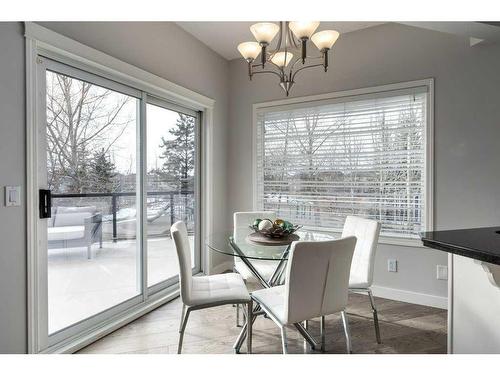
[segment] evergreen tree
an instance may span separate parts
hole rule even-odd
[[[100,150],[95,152],[92,159],[90,168],[89,179],[90,185],[89,187],[91,191],[98,192],[113,192],[116,187],[116,177],[115,164],[111,161],[104,148]]]
[[[160,146],[163,150],[160,158],[165,160],[162,166],[162,170],[165,174],[169,182],[178,189],[185,190],[192,188],[192,178],[194,169],[195,157],[195,122],[193,117],[181,114],[179,114],[175,128],[170,129],[169,132],[174,138],[169,141],[162,137]]]

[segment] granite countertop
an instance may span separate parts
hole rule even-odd
[[[491,227],[464,229],[436,231],[425,232],[421,233],[421,239],[424,246],[486,262],[500,265],[500,226],[498,227]]]

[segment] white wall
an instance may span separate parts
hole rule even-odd
[[[228,62],[173,23],[155,22],[102,23],[97,22],[40,23],[50,29],[180,85],[209,97],[215,99],[214,118],[214,197],[215,217],[223,217],[226,213],[226,164],[228,85]],[[22,23],[0,23],[0,132],[0,186],[19,184],[25,192],[25,127],[24,32]],[[13,352],[21,353],[27,351],[26,298],[26,219],[25,206],[18,208],[4,208],[2,194],[0,208],[0,236],[1,240],[0,263],[0,296],[2,300],[0,307],[0,353]],[[220,259],[216,255],[211,259],[215,264],[220,263]],[[215,229],[221,230],[221,225],[215,224]]]
[[[469,47],[467,38],[395,24],[388,24],[342,35],[335,46],[327,75],[321,69],[306,71],[297,77],[291,96],[302,96],[435,77],[435,224],[437,229],[466,227],[481,224],[497,224],[500,220],[500,175],[498,166],[500,161],[499,141],[500,137],[499,75],[500,47],[496,45],[480,45]],[[252,172],[252,104],[285,97],[274,76],[256,75],[252,82],[248,80],[246,63],[239,59],[230,62],[229,141],[229,193],[228,216],[234,211],[252,209],[252,185],[249,179]],[[422,248],[380,245],[376,256],[375,283],[377,292],[423,302],[443,305],[446,301],[448,282],[436,279],[436,264],[447,265],[447,255],[438,251]],[[399,273],[387,273],[387,258],[396,258],[399,262]]]

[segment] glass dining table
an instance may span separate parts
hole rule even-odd
[[[207,247],[211,250],[226,255],[236,257],[242,260],[249,270],[263,286],[268,288],[279,284],[285,268],[286,260],[288,259],[290,244],[274,243],[269,240],[266,244],[253,242],[247,238],[241,239],[237,239],[233,236],[233,232],[228,231],[224,232],[217,232],[207,237],[206,242]],[[296,232],[300,241],[322,241],[336,239],[340,234],[326,233],[302,229]],[[265,280],[259,271],[252,265],[251,260],[255,260],[274,261],[276,265],[275,270],[272,276],[269,280]]]
[[[206,244],[209,249],[218,253],[238,258],[242,261],[263,287],[268,288],[279,285],[283,283],[287,260],[289,256],[291,244],[268,241],[265,243],[257,243],[249,239],[249,237],[236,239],[231,231],[225,232],[218,232],[208,236],[206,240]],[[336,239],[341,236],[336,233],[327,233],[310,230],[301,229],[295,233],[298,237],[300,241],[323,241]],[[253,266],[252,260],[275,262],[275,268],[270,278],[266,280],[262,274],[257,268]],[[302,325],[298,323],[294,325],[313,349],[317,344]],[[238,354],[246,336],[246,323],[245,323],[233,347]],[[254,309],[254,319],[261,314],[260,308],[257,305]]]

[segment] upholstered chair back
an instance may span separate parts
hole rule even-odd
[[[347,306],[349,275],[352,257],[356,243],[356,237],[349,237],[341,239],[328,241],[301,241],[293,242],[290,250],[290,254],[287,266],[285,282],[285,309],[284,314],[287,324],[294,323],[342,311]]]
[[[351,267],[350,284],[359,287],[367,287],[371,286],[373,279],[374,260],[380,232],[380,223],[377,221],[354,216],[347,216],[342,233],[342,237],[355,236],[357,240]]]
[[[181,299],[184,304],[189,306],[191,301],[192,272],[191,265],[191,251],[188,237],[187,228],[184,222],[178,221],[171,226],[171,235],[174,241],[179,263],[181,293]]]

